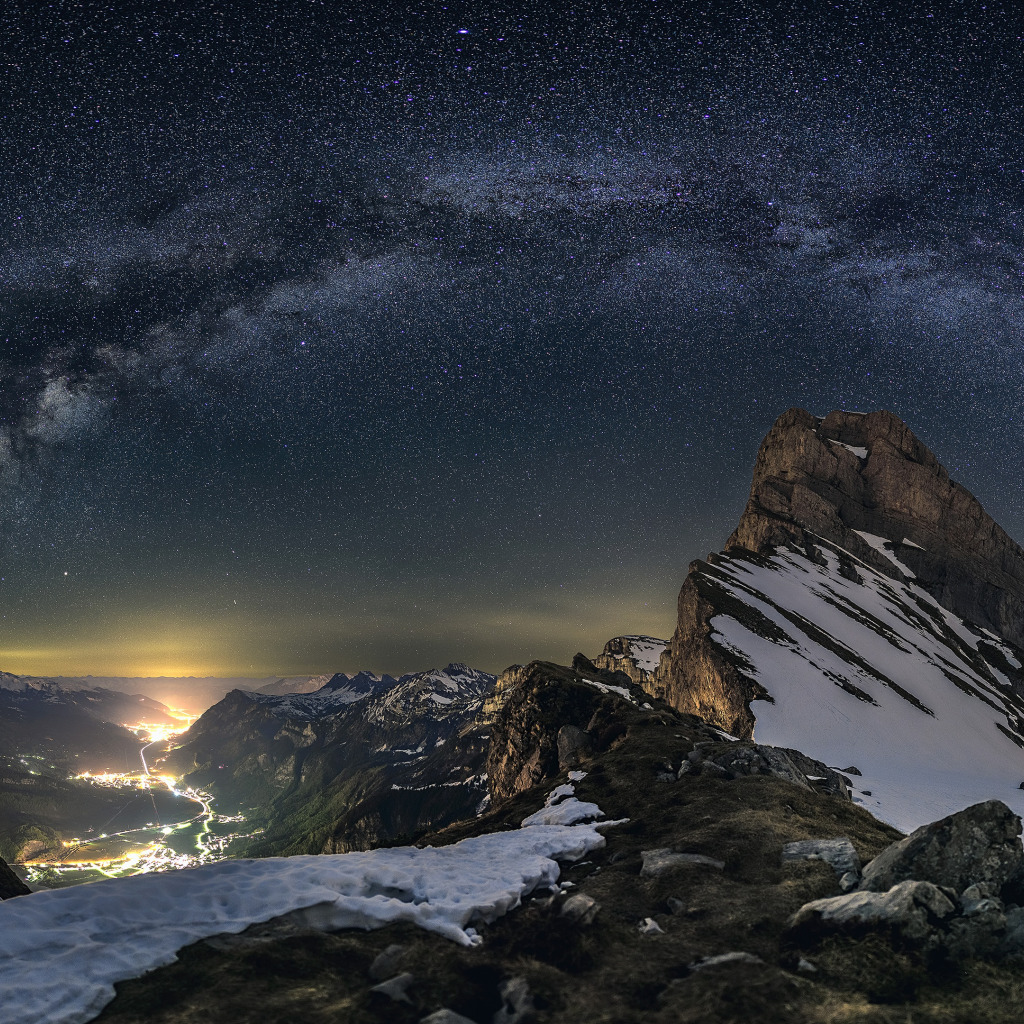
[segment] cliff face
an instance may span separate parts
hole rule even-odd
[[[788,542],[804,547],[817,536],[829,540],[884,573],[899,578],[905,574],[863,534],[890,541],[898,559],[939,603],[964,619],[993,630],[1016,647],[1024,647],[1024,552],[995,522],[971,493],[953,481],[934,455],[897,416],[885,411],[862,414],[834,411],[821,420],[801,409],[791,409],[778,419],[763,442],[756,459],[749,502],[736,529],[726,544],[726,552],[741,549],[762,554]]]
[[[993,785],[1016,807],[1024,760],[1024,553],[900,420],[889,413],[833,413],[821,420],[796,408],[779,417],[757,454],[749,503],[723,552],[693,563],[679,595],[677,629],[647,689],[679,710],[695,714],[742,738],[795,747],[831,765],[856,764],[866,775],[860,802],[902,827],[994,795]],[[928,781],[953,770],[953,760],[959,767],[942,794]],[[918,780],[901,789],[900,778]]]

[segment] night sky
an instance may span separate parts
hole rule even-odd
[[[253,675],[367,669],[406,671],[458,659],[491,671],[539,656],[564,661],[624,631],[669,635],[688,560],[722,546],[743,508],[757,444],[786,407],[895,410],[1018,541],[1023,539],[1021,407],[1024,243],[1021,18],[1012,5],[893,5],[710,5],[698,16],[674,4],[412,6],[315,3],[151,5],[15,3],[0,11],[0,225],[0,670],[29,673]]]

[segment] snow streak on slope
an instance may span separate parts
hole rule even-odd
[[[531,824],[516,830],[473,837],[448,847],[419,849],[410,847],[344,854],[228,861],[183,871],[144,875],[31,894],[0,902],[0,999],[4,1024],[82,1024],[95,1016],[114,996],[114,983],[172,962],[181,947],[211,935],[242,932],[247,926],[288,915],[290,922],[323,930],[350,928],[372,929],[403,920],[467,945],[480,941],[471,925],[492,922],[520,904],[521,898],[540,887],[554,885],[560,875],[556,859],[575,860],[605,845],[596,825],[574,823],[602,815],[596,805],[572,801],[560,817],[574,824]]]
[[[855,766],[862,776],[851,775],[855,800],[880,818],[906,831],[979,801],[997,797],[1024,814],[1024,698],[1019,663],[1010,649],[992,634],[969,625],[945,609],[913,581],[898,582],[864,565],[849,553],[820,542],[821,564],[793,550],[782,550],[769,557],[723,556],[700,570],[708,581],[726,595],[718,604],[724,612],[712,618],[713,640],[773,698],[752,703],[757,742],[795,748],[840,770]]]

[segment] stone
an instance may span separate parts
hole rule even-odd
[[[888,932],[910,945],[923,945],[930,939],[934,939],[943,922],[955,914],[956,909],[952,901],[934,884],[924,881],[906,880],[885,892],[860,891],[814,901],[804,905],[787,921],[786,932],[792,940],[802,943],[813,942],[832,934],[856,937],[875,931]]]
[[[592,737],[582,729],[574,725],[565,725],[560,728],[557,734],[557,746],[559,767],[563,770],[575,768],[586,758],[590,755],[593,749]]]
[[[854,890],[859,886],[860,880],[860,874],[851,871],[846,873],[840,877],[839,882],[840,890],[845,893]]]
[[[381,981],[394,976],[406,951],[406,947],[399,944],[391,944],[375,957],[368,970],[369,977],[375,981]]]
[[[761,958],[747,952],[735,951],[703,958],[688,965],[691,972],[695,972],[721,966],[739,964],[763,964],[764,962]]]
[[[421,1019],[420,1024],[477,1024],[474,1021],[447,1008],[442,1008],[427,1016]]]
[[[525,978],[518,976],[505,980],[499,987],[499,992],[503,1005],[494,1015],[492,1019],[492,1024],[518,1024],[532,1013],[534,1004],[528,983]]]
[[[405,972],[371,987],[370,992],[387,997],[393,1001],[399,1002],[412,1003],[407,993],[408,988],[415,982],[415,977],[411,973]]]
[[[1003,956],[1016,959],[1024,959],[1024,907],[1015,907],[1007,910],[1005,916],[1006,924],[1000,951]]]
[[[646,936],[650,936],[664,934],[663,930],[657,922],[653,918],[647,917],[642,920],[639,926],[640,934]]]
[[[584,926],[591,924],[600,910],[600,903],[584,893],[575,893],[567,898],[562,904],[559,912],[559,916]]]
[[[927,881],[940,886],[947,886],[959,893],[976,883],[986,883],[998,891],[1014,876],[1024,858],[1020,839],[1021,819],[1000,801],[992,800],[974,805],[940,820],[923,826],[904,839],[889,846],[864,868],[860,888],[867,891],[884,892],[897,883],[910,879]]]
[[[810,859],[823,860],[831,866],[840,880],[850,874],[859,875],[861,866],[859,857],[851,841],[845,837],[830,839],[819,839],[791,842],[784,845],[781,857],[782,863]]]
[[[686,903],[682,900],[673,896],[669,896],[666,901],[666,904],[670,913],[676,915],[683,913],[686,909]]]
[[[648,878],[657,877],[671,870],[684,865],[695,865],[707,867],[717,870],[723,870],[726,862],[699,854],[674,852],[671,848],[660,848],[654,850],[640,851],[643,862],[640,873],[641,877]]]

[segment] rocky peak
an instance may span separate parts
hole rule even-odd
[[[863,414],[836,410],[822,419],[795,407],[779,417],[762,443],[756,459],[749,501],[738,525],[726,545],[726,552],[744,550],[763,554],[789,542],[807,550],[819,537],[832,542],[881,572],[900,580],[913,579],[954,614],[995,631],[1018,647],[1024,647],[1024,552],[995,522],[971,493],[954,481],[932,453],[897,416],[884,410]]]
[[[642,686],[651,682],[661,655],[668,645],[668,641],[644,635],[625,635],[612,638],[606,643],[601,654],[594,659],[593,664],[602,670],[625,672],[634,683]]]
[[[748,505],[724,552],[693,562],[679,595],[677,629],[646,690],[676,708],[699,716],[746,740],[784,747],[795,747],[832,766],[854,765],[862,776],[853,787],[855,800],[900,828],[914,829],[929,816],[998,796],[1020,813],[1024,806],[1018,787],[1024,772],[1024,553],[899,418],[887,412],[830,414],[822,419],[795,408],[779,417],[758,451]]]

